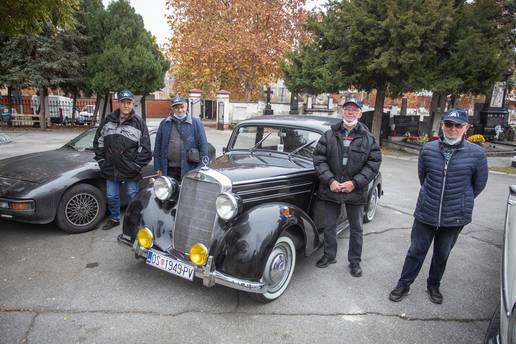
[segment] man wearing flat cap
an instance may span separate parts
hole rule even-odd
[[[429,275],[427,279],[427,292],[431,302],[440,305],[443,301],[443,297],[439,289],[449,255],[461,231],[465,225],[471,222],[474,200],[486,186],[488,175],[488,171],[486,155],[482,148],[466,140],[464,136],[469,127],[467,113],[461,109],[450,109],[444,115],[441,125],[443,134],[440,139],[425,144],[420,151],[418,163],[418,173],[421,186],[414,215],[414,219],[411,235],[411,243],[406,256],[399,281],[389,295],[390,300],[396,302],[400,301],[409,293],[410,287],[418,275],[430,246],[433,240],[433,252]]]
[[[154,151],[154,169],[159,176],[163,175],[172,177],[179,181],[189,171],[199,166],[204,161],[208,161],[208,145],[204,128],[199,118],[194,117],[187,112],[187,103],[184,97],[178,96],[174,96],[171,100],[171,111],[168,117],[161,122],[157,133]]]
[[[367,202],[367,195],[368,185],[378,174],[381,162],[381,152],[379,146],[366,126],[358,121],[362,114],[361,110],[362,104],[357,100],[353,98],[343,102],[341,110],[342,121],[335,125],[321,136],[314,152],[314,165],[320,181],[317,194],[322,203],[325,212],[324,237],[324,254],[315,265],[320,268],[325,268],[330,264],[336,263],[337,245],[337,239],[336,228],[342,205],[345,205],[347,216],[350,226],[350,235],[348,253],[348,258],[350,274],[355,277],[362,276],[361,261],[363,238],[363,221],[364,207]]]
[[[152,158],[151,146],[147,127],[143,119],[134,112],[134,96],[130,91],[126,90],[117,94],[119,109],[109,114],[102,122],[97,130],[94,140],[95,159],[99,165],[102,177],[106,178],[106,186],[108,209],[111,217],[101,229],[108,230],[120,224],[120,184],[125,185],[128,202],[133,199],[138,191],[138,182],[141,178],[141,169],[148,164]]]

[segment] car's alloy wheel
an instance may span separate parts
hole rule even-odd
[[[65,215],[68,221],[76,226],[86,226],[92,223],[98,215],[100,206],[98,200],[92,195],[88,193],[82,193],[75,195],[69,200],[65,206]]]
[[[379,188],[375,187],[372,192],[368,203],[367,210],[364,216],[363,222],[365,223],[370,222],[372,221],[375,215],[377,207],[378,199],[378,189]]]
[[[56,219],[57,225],[64,231],[70,233],[81,233],[89,231],[95,228],[104,217],[106,210],[106,203],[104,194],[95,186],[87,184],[76,184],[67,190],[62,197],[57,210]]]
[[[261,302],[270,302],[280,297],[288,287],[295,267],[296,259],[296,250],[293,239],[288,233],[284,233],[277,240],[267,260],[264,271],[262,280],[267,285],[268,291],[263,294],[252,294],[254,298]]]

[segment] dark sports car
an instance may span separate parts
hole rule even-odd
[[[100,176],[98,165],[94,160],[93,143],[96,128],[91,128],[82,133],[59,149],[13,157],[0,160],[0,218],[23,222],[39,224],[49,223],[53,221],[64,231],[70,233],[82,233],[96,228],[105,215],[106,211],[105,182]],[[152,162],[143,169],[144,178],[154,174]],[[153,149],[157,129],[149,129],[150,140]],[[126,202],[125,191],[122,187],[121,200],[123,206]],[[210,158],[215,159],[215,149],[210,144]]]
[[[144,258],[147,264],[191,281],[198,276],[207,287],[219,284],[249,292],[260,301],[269,302],[281,296],[289,285],[295,266],[297,252],[307,255],[314,253],[323,243],[322,223],[324,212],[316,198],[318,179],[313,165],[312,154],[321,134],[340,119],[324,117],[292,116],[265,116],[244,121],[236,126],[223,155],[209,165],[190,172],[183,178],[181,185],[173,178],[163,177],[148,180],[149,185],[142,188],[127,210],[124,218],[123,232],[118,238],[120,243],[130,246],[138,258]],[[379,173],[368,186],[369,202],[365,210],[365,221],[371,221],[375,213],[378,197],[382,195],[382,179]],[[340,224],[341,228],[348,223],[344,217]]]

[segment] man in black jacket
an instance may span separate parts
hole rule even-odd
[[[362,231],[364,207],[367,202],[368,185],[378,174],[381,162],[381,150],[366,126],[357,121],[362,116],[361,103],[355,99],[349,99],[343,103],[341,114],[343,121],[323,134],[318,143],[314,152],[314,165],[320,180],[318,196],[324,203],[325,215],[324,238],[324,254],[315,266],[324,268],[331,264],[336,263],[337,243],[336,226],[341,210],[341,205],[345,204],[347,216],[350,224],[350,236],[348,254],[349,267],[351,275],[358,278],[363,274],[360,265],[361,259],[363,236]]]
[[[106,178],[106,185],[108,209],[111,217],[102,229],[108,230],[120,224],[120,184],[125,184],[128,202],[132,200],[138,191],[138,182],[141,178],[141,169],[149,163],[152,157],[150,141],[147,127],[142,118],[134,113],[134,95],[129,91],[118,92],[119,109],[109,114],[99,127],[96,133],[94,141],[95,159],[99,165],[102,177]]]

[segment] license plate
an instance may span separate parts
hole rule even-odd
[[[149,250],[146,261],[147,264],[170,273],[188,280],[193,281],[194,275],[194,267],[174,259],[165,256],[151,250]]]

